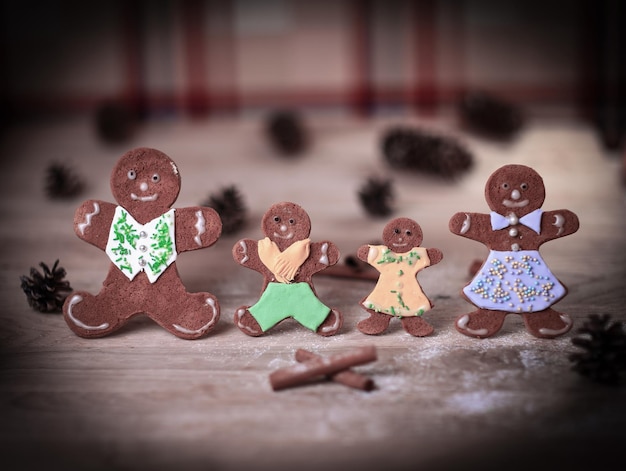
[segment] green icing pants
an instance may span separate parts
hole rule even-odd
[[[315,332],[330,313],[330,308],[323,304],[314,294],[309,284],[304,282],[289,284],[270,282],[257,303],[250,307],[249,311],[259,324],[264,332],[288,317],[292,317],[304,326]]]

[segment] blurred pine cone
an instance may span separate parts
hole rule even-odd
[[[130,106],[119,100],[108,100],[98,105],[94,117],[96,133],[99,138],[103,143],[110,144],[116,144],[125,142],[131,139],[137,126],[138,120],[136,115]]]
[[[222,221],[222,234],[227,235],[233,234],[245,226],[247,218],[247,209],[242,196],[237,188],[233,185],[223,188],[218,192],[211,195],[202,205],[208,207],[213,208],[219,215]]]
[[[45,183],[45,192],[49,198],[60,199],[73,198],[82,192],[84,185],[81,179],[73,169],[61,163],[52,163],[46,168]]]
[[[391,167],[436,175],[449,179],[454,178],[466,171],[472,166],[473,160],[472,154],[454,138],[433,133],[418,128],[402,127],[395,127],[388,130],[383,134],[381,144],[384,158]]]
[[[394,194],[391,180],[375,178],[371,177],[363,184],[358,193],[361,204],[365,211],[372,216],[379,217],[389,216],[393,211],[392,204],[394,200]]]
[[[266,133],[270,142],[281,156],[292,157],[303,153],[307,148],[309,139],[306,128],[301,117],[297,112],[290,110],[279,110],[270,114],[266,122]]]
[[[610,322],[609,314],[601,315],[592,314],[577,332],[584,335],[573,338],[572,343],[585,351],[571,354],[568,358],[574,363],[573,369],[582,375],[588,377],[594,381],[605,384],[616,385],[622,383],[626,375],[626,335],[620,322]]]
[[[27,301],[32,308],[40,312],[47,313],[60,312],[66,298],[72,290],[69,281],[62,280],[66,274],[66,270],[58,266],[59,260],[56,260],[51,270],[45,263],[39,263],[43,270],[43,274],[33,267],[30,271],[30,277],[26,276],[20,276],[21,288],[27,296]]]
[[[467,131],[491,139],[504,141],[512,139],[522,128],[525,120],[521,109],[512,103],[489,93],[478,91],[465,93],[458,105],[461,124]]]

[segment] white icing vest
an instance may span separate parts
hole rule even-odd
[[[175,243],[175,218],[173,209],[143,225],[139,223],[121,206],[117,206],[110,229],[108,241],[105,251],[113,263],[131,280],[141,271],[145,271],[150,282],[154,283],[170,264],[174,262],[177,255]]]

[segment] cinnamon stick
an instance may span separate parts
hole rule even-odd
[[[370,280],[377,281],[380,273],[370,265],[362,261],[357,257],[349,254],[345,259],[343,264],[339,264],[331,266],[318,273],[318,275],[332,276],[344,278]]]
[[[344,385],[353,388],[366,391],[370,391],[374,389],[375,385],[373,379],[348,369],[332,374],[326,376],[333,381]],[[301,349],[296,350],[295,358],[297,362],[305,362],[314,359],[320,359],[321,356],[307,350]]]
[[[346,265],[335,265],[326,268],[318,273],[317,276],[325,276],[363,280],[369,280],[376,281],[380,274],[376,270],[372,269],[359,270]]]
[[[374,346],[365,346],[347,352],[326,357],[321,357],[310,360],[306,362],[279,369],[270,374],[269,378],[271,386],[274,390],[278,390],[302,384],[313,378],[333,374],[345,370],[350,367],[371,362],[376,360],[376,350]]]

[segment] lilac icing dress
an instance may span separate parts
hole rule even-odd
[[[479,308],[517,313],[543,311],[562,298],[566,293],[566,289],[551,272],[537,250],[515,250],[507,251],[491,250],[486,261],[470,283],[462,290],[468,299]],[[541,210],[532,214],[535,224],[526,224],[534,230],[539,233]],[[496,225],[495,218],[503,219],[492,213],[492,229],[504,229],[504,224]]]

